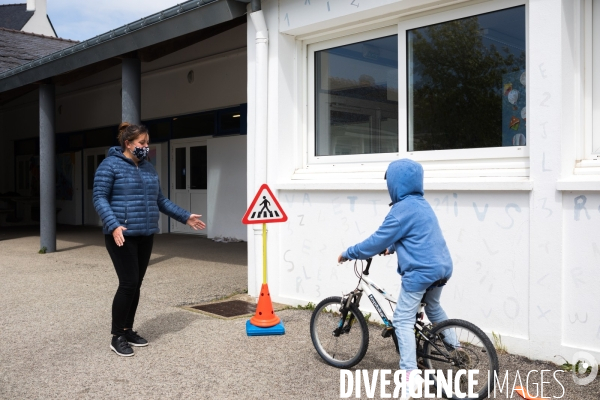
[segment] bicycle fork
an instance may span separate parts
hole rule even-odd
[[[349,319],[348,317],[347,319],[348,313],[353,303],[358,307],[362,293],[360,290],[355,290],[342,298],[340,312],[341,316],[337,328],[332,332],[333,336],[338,337],[342,334],[348,334],[354,322],[354,316],[351,312]]]

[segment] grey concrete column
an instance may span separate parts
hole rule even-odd
[[[52,252],[56,251],[56,187],[55,171],[56,167],[55,152],[55,88],[53,84],[42,84],[39,88],[39,121],[40,163],[40,242],[41,248],[46,248],[46,252]]]
[[[137,58],[122,58],[122,121],[126,121],[135,124],[140,124],[141,120],[141,61]]]

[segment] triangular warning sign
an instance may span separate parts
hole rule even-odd
[[[272,222],[285,222],[288,218],[280,204],[271,191],[267,184],[263,184],[259,189],[257,193],[242,220],[243,224],[274,223]]]

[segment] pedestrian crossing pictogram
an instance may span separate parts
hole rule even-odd
[[[283,222],[287,221],[287,216],[279,203],[268,186],[267,184],[263,184],[258,191],[242,220],[244,224]]]

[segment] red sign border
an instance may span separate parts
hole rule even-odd
[[[261,185],[256,194],[248,209],[245,214],[242,220],[242,223],[247,225],[250,224],[271,223],[276,222],[285,222],[289,219],[277,199],[266,183]],[[250,221],[248,218],[250,215],[259,198],[260,195],[265,188],[269,194],[282,215],[279,218],[265,219],[257,221]]]

